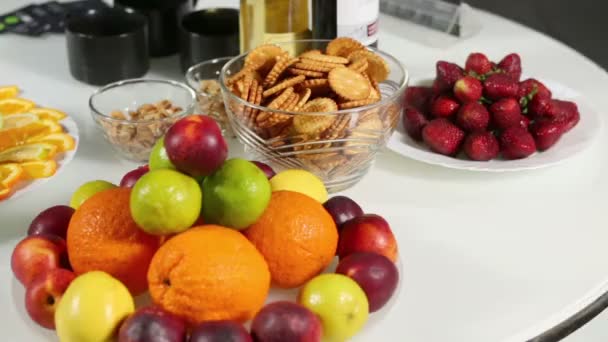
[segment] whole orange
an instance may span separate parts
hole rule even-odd
[[[308,196],[297,192],[287,191],[273,192],[269,205],[260,219],[246,230],[245,234],[264,256],[269,266],[272,279],[277,286],[284,288],[292,288],[300,286],[324,270],[330,263],[334,257],[338,241],[338,233],[335,223],[330,215],[319,202]]]
[[[252,318],[262,307],[269,291],[270,283],[270,274],[264,258],[242,234],[232,229],[214,225],[205,225],[190,229],[171,238],[159,249],[152,260],[148,274],[149,291],[154,302],[165,310],[184,318],[192,325],[206,321],[229,320],[244,322]]]
[[[97,193],[83,203],[74,214],[70,222],[67,232],[67,247],[70,263],[77,274],[97,270],[106,272],[122,282],[130,291],[134,295],[141,294],[147,290],[147,271],[153,256],[161,244],[161,237],[151,235],[146,233],[137,226],[131,216],[129,204],[131,188],[114,188]]]

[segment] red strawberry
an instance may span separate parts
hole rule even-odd
[[[497,101],[490,106],[490,111],[492,114],[493,120],[496,125],[498,129],[505,129],[514,126],[520,125],[521,118],[522,116],[520,106],[518,101],[512,98],[506,98]]]
[[[462,103],[479,101],[478,100],[482,97],[483,87],[479,80],[471,76],[465,76],[457,81],[454,86],[453,90],[455,95]]]
[[[491,62],[485,54],[479,53],[471,53],[468,57],[465,64],[465,72],[473,72],[479,75],[484,75],[492,71],[493,67]]]
[[[563,124],[556,122],[546,120],[542,120],[534,123],[531,128],[531,132],[535,140],[537,147],[539,151],[544,151],[548,149],[554,145],[560,138],[563,134]]]
[[[498,67],[500,69],[507,75],[513,78],[514,80],[519,81],[522,73],[521,60],[519,54],[513,53],[506,56],[499,62]]]
[[[406,105],[413,107],[422,112],[427,112],[429,104],[432,94],[432,89],[429,87],[412,86],[407,88],[405,95],[405,99]]]
[[[493,100],[498,100],[502,98],[517,98],[519,91],[519,86],[518,82],[513,79],[509,76],[505,74],[492,74],[485,80],[484,85],[485,95],[489,98]]]
[[[441,95],[433,101],[430,108],[431,114],[437,117],[447,117],[452,115],[456,113],[459,109],[460,105],[457,100],[450,96],[446,95]]]
[[[520,83],[519,89],[519,93],[518,97],[533,97],[532,94],[545,94],[550,98],[552,95],[551,91],[541,82],[535,79],[526,79]]]
[[[456,119],[456,123],[463,129],[468,132],[483,131],[487,129],[490,120],[490,116],[485,106],[477,102],[468,102],[460,108],[457,114]]]
[[[497,157],[500,151],[498,140],[496,138],[491,132],[475,132],[470,134],[469,134],[464,143],[463,148],[466,154],[470,159],[478,161],[487,161]]]
[[[422,133],[424,142],[435,152],[446,155],[455,155],[457,152],[464,138],[464,132],[459,128],[448,120],[444,118],[439,118],[431,121],[423,128]]]
[[[409,136],[418,141],[422,141],[422,130],[427,123],[428,122],[425,116],[418,110],[412,107],[407,107],[402,118],[404,127]]]
[[[519,126],[527,130],[528,130],[531,121],[530,120],[527,116],[523,115],[520,116]]]
[[[436,65],[436,78],[438,90],[442,92],[449,90],[451,90],[456,82],[457,81],[464,76],[464,71],[457,65],[453,63],[442,61],[438,61]]]
[[[552,121],[557,122],[563,124],[563,133],[567,132],[577,125],[580,120],[580,114],[577,106],[575,103],[568,101],[552,100],[547,111],[546,116],[550,118]]]
[[[505,130],[500,137],[500,143],[503,157],[506,159],[519,159],[528,157],[536,151],[536,147],[534,139],[530,133],[525,128],[517,127],[511,127]]]
[[[535,94],[530,101],[529,100],[527,105],[528,113],[533,116],[541,117],[547,114],[547,112],[551,103],[551,97],[544,92],[540,92]]]

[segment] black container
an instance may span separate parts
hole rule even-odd
[[[119,7],[132,9],[144,15],[148,18],[149,46],[149,52],[152,57],[157,57],[168,56],[174,54],[178,51],[178,41],[179,37],[178,30],[179,24],[182,17],[193,10],[194,1],[190,0],[115,0],[114,5]]]
[[[239,11],[236,9],[224,8],[211,8],[190,13],[182,19],[180,27],[180,60],[182,68],[184,72],[191,66],[210,59],[228,56],[235,56],[239,54]]]
[[[89,84],[101,85],[124,79],[141,77],[149,70],[149,62],[147,40],[147,22],[145,16],[121,9],[111,8],[104,8],[69,14],[66,23],[66,32],[68,59],[71,73],[74,78]]]

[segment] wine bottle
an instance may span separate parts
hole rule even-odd
[[[240,5],[240,42],[241,52],[245,52],[259,45],[266,43],[274,43],[305,39],[311,38],[311,31],[309,25],[309,0],[241,0]]]
[[[312,0],[312,24],[313,38],[318,39],[332,39],[338,37],[349,37],[357,40],[367,46],[377,46],[378,38],[378,25],[380,0]]]

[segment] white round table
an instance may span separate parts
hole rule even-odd
[[[380,156],[371,172],[358,184],[344,193],[358,201],[366,211],[381,214],[390,222],[397,237],[404,269],[402,290],[390,314],[366,330],[358,341],[505,341],[525,341],[545,332],[587,306],[608,290],[608,228],[607,203],[603,196],[608,193],[608,156],[603,148],[608,145],[608,136],[605,130],[591,149],[562,165],[544,170],[504,174],[471,173],[426,165],[387,151]],[[25,91],[23,96],[43,105],[63,109],[76,120],[80,129],[80,148],[73,163],[36,191],[0,205],[0,280],[4,284],[0,292],[0,333],[3,341],[23,341],[24,331],[39,328],[23,319],[15,319],[23,298],[13,298],[13,282],[10,267],[10,255],[14,245],[24,234],[33,216],[45,207],[68,202],[71,192],[83,182],[98,178],[118,182],[123,174],[136,166],[117,157],[93,125],[87,104],[88,98],[95,88],[75,81],[69,74],[63,35],[29,38],[8,34],[0,37],[0,84],[17,84]],[[608,73],[565,45],[517,24],[484,12],[477,12],[483,30],[475,36],[444,49],[431,48],[408,39],[408,26],[395,18],[382,16],[380,47],[402,60],[414,77],[433,74],[436,60],[441,59],[463,63],[470,51],[482,51],[495,60],[510,52],[517,52],[522,56],[525,74],[559,81],[580,92],[604,116],[602,109],[608,108]],[[184,78],[171,70],[176,58],[155,60],[147,77]],[[20,6],[20,0],[3,0],[0,13]],[[592,341],[593,337],[580,334],[580,341]],[[238,144],[233,143],[233,153],[239,153]],[[598,335],[608,330],[596,329]]]

